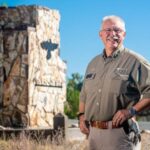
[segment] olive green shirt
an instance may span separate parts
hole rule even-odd
[[[112,56],[107,58],[105,55],[105,51],[100,55],[96,56],[89,64],[87,68],[82,88],[80,95],[80,101],[85,102],[85,119],[90,121],[93,120],[105,121],[112,120],[114,114],[120,109],[129,108],[143,98],[150,98],[150,64],[141,56],[132,51],[122,47],[114,52]]]

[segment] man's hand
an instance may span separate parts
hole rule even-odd
[[[114,116],[112,120],[113,125],[115,125],[117,127],[123,123],[123,122],[132,117],[132,116],[129,111],[128,109],[124,109],[117,111],[117,112]]]
[[[79,127],[81,132],[87,135],[89,134],[89,128],[86,126],[85,121],[84,115],[82,115],[81,117],[80,115],[79,122]]]

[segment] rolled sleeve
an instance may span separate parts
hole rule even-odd
[[[139,76],[138,74],[139,78],[139,87],[141,92],[142,98],[150,98],[150,64],[145,62],[146,63],[142,63],[139,68],[138,72]]]
[[[83,84],[80,94],[79,100],[83,102],[87,101],[86,100],[85,85],[84,81]]]

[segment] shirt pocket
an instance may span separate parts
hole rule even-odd
[[[95,83],[96,77],[96,73],[87,73],[85,77],[85,88],[86,92],[90,92],[94,90],[96,87]]]
[[[126,92],[126,90],[129,78],[129,73],[128,75],[127,69],[120,68],[116,68],[112,74],[111,79],[110,91],[113,93],[119,93],[117,94],[124,93]]]
[[[129,76],[128,70],[123,68],[116,68],[113,73],[112,75],[112,79],[121,80],[128,80]]]

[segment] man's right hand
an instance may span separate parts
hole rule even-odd
[[[85,122],[85,118],[83,114],[81,117],[80,115],[79,122],[79,127],[81,132],[87,135],[89,134],[89,129],[86,124]]]

